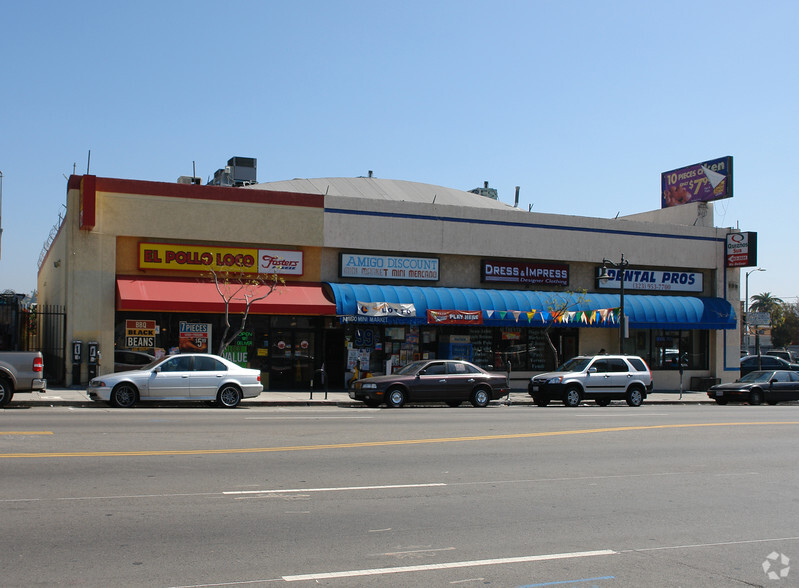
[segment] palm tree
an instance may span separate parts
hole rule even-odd
[[[772,296],[770,292],[766,292],[754,295],[750,298],[752,302],[749,307],[749,310],[753,312],[764,312],[768,313],[773,317],[774,311],[779,309],[782,304],[784,304],[784,301],[778,297]]]

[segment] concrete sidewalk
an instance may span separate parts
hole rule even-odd
[[[362,402],[351,400],[345,391],[330,391],[326,395],[324,391],[295,391],[264,391],[259,397],[241,400],[243,406],[344,406],[361,407],[365,406]],[[102,406],[106,404],[90,401],[85,388],[71,387],[49,387],[45,393],[36,392],[14,394],[11,404],[27,404],[33,406]],[[644,405],[661,404],[714,404],[704,391],[686,391],[681,395],[678,391],[658,391],[648,395]],[[510,393],[510,406],[533,405],[532,399],[526,391],[517,390]],[[491,405],[507,404],[507,397],[499,400],[492,401]],[[622,401],[614,401],[614,405],[627,405]],[[557,406],[561,404],[555,402],[551,406]],[[590,405],[593,401],[583,401]],[[469,406],[467,402],[462,406]]]

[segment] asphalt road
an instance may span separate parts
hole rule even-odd
[[[799,474],[795,465],[799,439],[799,406],[583,406],[578,408],[490,407],[380,409],[328,407],[242,407],[231,411],[193,407],[116,410],[93,407],[30,407],[0,412],[0,583],[4,586],[427,586],[467,587],[799,586]]]

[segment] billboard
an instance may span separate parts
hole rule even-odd
[[[665,208],[692,202],[711,201],[733,197],[733,160],[732,155],[661,173],[661,207]]]

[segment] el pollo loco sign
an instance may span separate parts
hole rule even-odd
[[[238,248],[141,242],[139,246],[139,269],[161,269],[189,271],[239,271],[256,274],[277,274],[301,276],[303,272],[303,251],[245,248]]]

